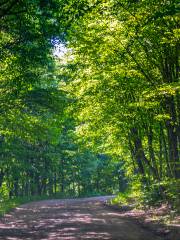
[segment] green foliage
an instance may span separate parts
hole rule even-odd
[[[178,40],[175,36],[179,28],[177,12],[178,6],[177,2],[142,1],[138,2],[119,1],[100,1],[97,7],[91,12],[86,13],[80,20],[72,25],[68,32],[67,37],[69,52],[67,59],[60,63],[60,74],[66,77],[63,86],[76,100],[73,105],[77,128],[77,136],[83,139],[84,145],[98,151],[111,155],[113,160],[118,159],[125,163],[125,175],[132,192],[138,193],[140,200],[149,203],[161,201],[170,201],[168,194],[169,186],[164,186],[165,181],[177,182],[180,176],[179,147],[179,138],[177,133],[179,129],[179,82],[178,63],[179,59]],[[178,190],[173,190],[174,199],[178,198]],[[134,187],[138,185],[139,191]]]
[[[1,38],[0,43],[0,150],[0,189],[3,199],[24,196],[45,195],[49,196],[61,194],[63,195],[82,196],[98,194],[111,194],[120,191],[124,193],[119,196],[117,201],[128,201],[134,198],[141,203],[152,203],[162,201],[167,201],[177,205],[180,173],[179,150],[179,71],[179,36],[178,1],[128,1],[124,0],[77,1],[73,0],[33,1],[26,0],[18,1],[9,0],[0,5]],[[67,53],[62,58],[54,58],[53,53],[54,47],[63,43]]]

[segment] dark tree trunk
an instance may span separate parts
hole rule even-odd
[[[134,156],[136,160],[137,164],[139,168],[139,170],[144,179],[146,179],[145,175],[145,171],[144,164],[147,166],[153,175],[155,179],[159,180],[159,178],[158,174],[157,169],[153,167],[151,163],[147,158],[145,155],[143,148],[141,139],[138,135],[138,131],[137,128],[132,128],[131,130],[132,136],[134,143]]]
[[[0,171],[0,188],[2,185],[5,174],[1,169]]]
[[[19,182],[17,177],[15,180],[14,178],[14,194],[16,197],[19,196]]]
[[[166,107],[168,111],[170,114],[171,119],[167,121],[166,122],[168,141],[169,159],[169,160],[171,164],[175,178],[179,179],[180,177],[180,167],[178,145],[178,141],[177,130],[178,130],[177,126],[177,122],[175,106],[174,97],[172,96],[168,97],[166,97]]]
[[[152,126],[149,126],[148,133],[148,143],[149,151],[149,155],[151,162],[152,165],[155,170],[157,175],[159,176],[156,162],[155,157],[153,146],[153,135]]]

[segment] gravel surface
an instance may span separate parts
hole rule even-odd
[[[74,240],[88,239],[91,240],[97,239],[128,240],[164,240],[159,236],[157,236],[152,232],[144,228],[134,220],[129,217],[122,217],[120,212],[109,208],[104,205],[105,201],[111,198],[111,196],[107,196],[105,197],[98,197],[78,199],[52,200],[48,200],[28,203],[20,206],[4,216],[0,221],[0,240],[54,240],[65,239]]]

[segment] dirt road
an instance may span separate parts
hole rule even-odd
[[[0,220],[0,240],[19,240],[23,239],[30,240],[60,240],[58,239],[67,240],[76,240],[87,239],[92,240],[96,239],[127,240],[162,240],[163,238],[156,236],[151,232],[141,227],[136,221],[129,218],[123,217],[121,215],[118,211],[111,209],[103,205],[103,202],[110,197],[97,197],[93,198],[88,198],[72,200],[71,199],[63,200],[49,200],[25,204],[20,206]]]

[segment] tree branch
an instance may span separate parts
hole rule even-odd
[[[10,6],[5,9],[2,9],[1,13],[0,14],[0,19],[5,16],[8,15],[8,14],[12,8],[20,2],[20,0],[16,0],[12,1],[10,5],[8,5]]]

